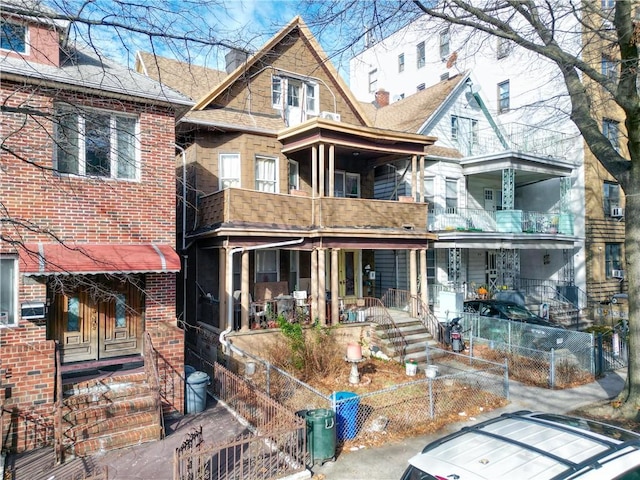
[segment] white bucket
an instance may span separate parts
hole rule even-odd
[[[434,365],[427,365],[426,369],[425,370],[426,377],[432,379],[436,377],[438,373],[438,366]]]
[[[415,376],[417,373],[417,364],[409,362],[405,362],[406,371],[406,375],[411,376]]]

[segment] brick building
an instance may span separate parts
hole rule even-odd
[[[2,112],[2,150],[0,157],[2,236],[0,244],[0,399],[3,448],[22,451],[50,442],[61,433],[53,415],[62,409],[62,391],[79,372],[97,372],[142,363],[147,332],[157,358],[162,404],[165,410],[183,412],[183,330],[177,327],[175,309],[175,280],[181,261],[174,250],[175,208],[174,133],[176,116],[193,103],[186,97],[119,65],[105,63],[94,51],[81,50],[66,41],[69,23],[53,19],[56,13],[33,2],[2,1],[2,43],[0,53]]]

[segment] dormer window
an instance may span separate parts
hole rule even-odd
[[[3,20],[1,24],[1,32],[0,47],[1,49],[20,53],[27,53],[27,27],[21,24],[13,23]]]

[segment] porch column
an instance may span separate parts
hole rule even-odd
[[[317,167],[318,169],[318,149],[316,145],[313,145],[311,149],[311,163],[312,185],[312,192],[311,197],[316,199],[318,190],[318,175],[317,177],[318,172]]]
[[[503,191],[502,208],[505,210],[514,210],[515,186],[515,170],[511,169],[502,169],[502,187]]]
[[[412,180],[411,178],[411,194],[412,198],[416,199],[417,185],[417,156],[413,154],[412,158],[411,171]]]
[[[335,184],[334,186],[335,180],[335,147],[332,143],[329,147],[329,169],[328,173],[329,177],[329,188],[328,197],[335,197]]]
[[[418,274],[417,265],[417,249],[411,249],[410,252],[410,294],[412,298],[410,317],[417,317],[417,309],[415,303],[413,299],[417,297],[418,290],[417,281]]]
[[[318,264],[318,317],[320,324],[324,326],[327,324],[326,313],[326,270],[325,255],[326,249],[321,247],[318,251],[317,266]]]
[[[318,166],[318,187],[319,197],[325,197],[325,183],[324,179],[325,175],[325,146],[322,142],[319,146],[318,161],[319,159]]]
[[[311,305],[312,321],[318,316],[318,271],[317,273],[318,265],[318,258],[317,249],[314,248],[311,252]]]
[[[218,287],[219,309],[218,317],[219,315],[219,328],[223,330],[227,328],[227,301],[228,297],[226,281],[226,275],[228,252],[228,247],[223,247],[218,249],[219,251],[219,260]]]
[[[249,251],[246,250],[241,252],[241,330],[248,330],[250,318],[249,319],[250,307],[249,284]]]
[[[425,157],[420,155],[419,164],[419,170],[420,172],[418,182],[418,202],[425,202],[425,190],[424,182],[425,174]]]
[[[339,249],[333,248],[331,251],[330,280],[331,298],[331,324],[336,326],[339,322],[340,309],[339,286]]]
[[[420,249],[419,255],[420,257],[420,269],[421,275],[420,280],[420,293],[421,299],[426,308],[428,306],[429,296],[427,278],[427,249]]]

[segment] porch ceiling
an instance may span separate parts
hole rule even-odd
[[[526,234],[492,233],[462,234],[458,232],[440,234],[432,247],[438,249],[452,248],[475,249],[516,249],[539,250],[556,250],[571,249],[580,246],[580,240],[577,236],[572,236],[552,234]]]
[[[516,171],[515,180],[517,186],[527,185],[551,178],[566,177],[570,176],[574,167],[570,162],[555,157],[534,155],[513,151],[508,151],[495,154],[463,158],[460,163],[465,176],[477,175],[489,179],[501,178],[503,169],[512,169]]]

